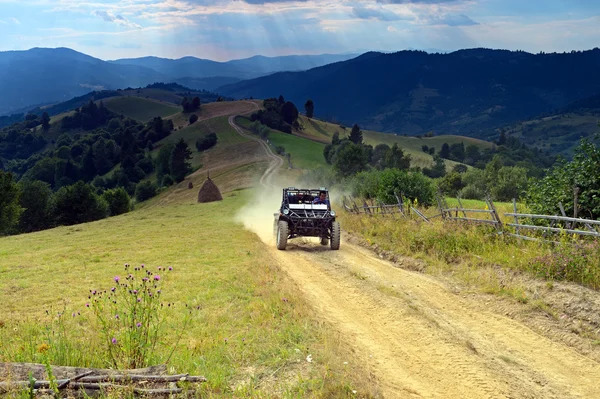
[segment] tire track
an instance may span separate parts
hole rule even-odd
[[[453,293],[432,277],[397,268],[392,264],[377,258],[367,250],[345,242],[339,251],[331,251],[308,239],[297,239],[288,244],[287,251],[278,251],[272,245],[268,247],[273,258],[292,279],[317,313],[327,321],[359,355],[377,376],[384,396],[392,398],[433,398],[456,399],[505,398],[534,398],[553,399],[600,398],[600,365],[565,346],[545,338],[519,322],[486,310],[484,306]],[[242,132],[230,116],[230,123],[243,136],[260,142],[272,162],[260,179],[265,188],[271,184],[273,175],[284,161],[273,154],[267,144]]]
[[[260,184],[266,188],[272,186],[272,180],[274,175],[277,171],[283,164],[283,160],[280,156],[275,155],[267,143],[263,140],[259,138],[246,134],[239,126],[235,124],[235,119],[236,115],[231,115],[228,120],[229,124],[236,130],[238,134],[248,139],[258,142],[264,150],[267,156],[270,161],[270,163],[267,169],[263,174],[260,179]],[[255,103],[251,102],[250,104],[254,105],[257,110],[260,107]]]

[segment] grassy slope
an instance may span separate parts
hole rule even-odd
[[[323,150],[326,144],[308,140],[304,138],[284,133],[269,128],[269,141],[274,151],[277,146],[283,146],[286,152],[291,154],[293,168],[306,169],[313,169],[316,167],[328,167],[323,156]],[[251,123],[249,119],[238,117],[235,122],[240,126],[244,128],[250,133],[249,128]]]
[[[490,148],[492,144],[485,141],[467,137],[449,135],[439,136],[428,138],[409,137],[363,130],[363,138],[365,143],[375,146],[382,143],[390,145],[396,143],[404,150],[405,154],[410,154],[413,160],[412,165],[415,166],[426,167],[431,166],[433,159],[431,155],[425,154],[422,150],[423,145],[436,148],[436,152],[440,150],[443,143],[453,144],[463,142],[467,145],[474,144],[481,148]],[[300,121],[303,127],[302,134],[315,140],[323,142],[330,142],[332,137],[335,132],[339,133],[340,137],[344,137],[350,134],[350,126],[344,129],[337,125],[300,116]],[[450,168],[457,164],[456,162],[445,160],[447,167]]]
[[[180,112],[180,108],[173,105],[155,100],[131,96],[133,97],[115,97],[103,100],[104,104],[108,109],[117,114],[122,114],[132,118],[141,122],[147,122],[153,118],[159,116],[164,118],[176,114]]]
[[[554,153],[557,152],[570,157],[574,149],[579,143],[580,137],[591,137],[600,131],[598,127],[599,116],[592,114],[581,114],[567,113],[528,121],[522,123],[507,132],[508,134],[517,137],[527,144],[535,146]]]

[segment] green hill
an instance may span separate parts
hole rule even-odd
[[[181,107],[176,107],[175,105],[141,97],[122,96],[110,98],[103,101],[106,107],[117,114],[126,116],[141,122],[147,122],[158,116],[165,118],[173,115],[181,111]]]
[[[570,112],[533,119],[523,122],[506,129],[506,134],[510,136],[514,136],[528,145],[540,148],[554,154],[560,154],[569,158],[572,156],[574,148],[578,145],[581,138],[586,138],[591,137],[600,132],[599,124],[600,122],[600,112]]]
[[[465,146],[474,145],[480,148],[480,150],[492,148],[493,144],[486,141],[469,137],[449,135],[426,137],[403,136],[366,130],[363,130],[363,139],[365,143],[375,147],[378,144],[387,144],[391,146],[395,143],[407,154],[412,156],[411,166],[427,167],[431,166],[433,160],[432,156],[423,152],[422,146],[434,147],[436,151],[439,151],[444,143],[453,144],[463,142]],[[324,143],[330,143],[333,135],[337,132],[341,138],[350,134],[350,127],[346,127],[339,125],[300,116],[300,121],[302,128],[297,134],[310,139]],[[450,168],[457,164],[457,162],[446,160],[446,164]]]

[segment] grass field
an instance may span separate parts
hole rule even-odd
[[[596,114],[577,114],[567,113],[528,121],[524,122],[508,131],[508,135],[513,135],[525,143],[555,153],[560,153],[565,156],[571,157],[574,149],[578,144],[582,137],[592,137],[599,132],[598,124],[600,119]]]
[[[113,277],[124,274],[123,264],[142,265],[156,272],[158,266],[173,267],[173,272],[163,274],[163,301],[176,303],[169,311],[167,325],[176,325],[183,319],[186,304],[200,305],[200,312],[184,332],[170,364],[175,371],[205,376],[204,397],[353,397],[352,390],[369,393],[369,383],[361,379],[361,370],[349,357],[342,344],[329,334],[323,323],[313,318],[313,311],[306,305],[294,286],[275,265],[261,241],[234,221],[235,212],[249,199],[250,192],[238,191],[225,196],[225,201],[199,205],[192,202],[178,205],[155,206],[96,222],[0,239],[0,302],[4,305],[0,321],[0,361],[43,361],[39,346],[44,343],[51,345],[47,353],[54,364],[106,367],[107,358],[99,334],[99,325],[85,305],[91,290],[107,290],[114,285]],[[171,329],[161,338],[154,362],[164,361],[170,348],[176,341],[176,330]],[[51,322],[46,310],[55,316],[57,311],[65,311],[65,335],[55,329],[49,336],[45,326]]]
[[[196,141],[208,134],[213,132],[217,134],[218,140],[217,146],[228,146],[247,141],[248,140],[241,136],[229,125],[227,116],[222,116],[203,121],[197,122],[182,129],[175,131],[165,138],[157,143],[158,148],[153,151],[153,154],[157,154],[160,146],[164,144],[175,143],[183,138],[189,146],[193,157],[191,161],[193,169],[202,164],[203,153],[196,151]]]
[[[313,169],[317,167],[328,167],[323,156],[323,151],[325,144],[313,141],[300,137],[280,132],[269,128],[269,134],[268,138],[274,153],[277,146],[283,146],[286,152],[291,154],[292,165],[294,169]],[[235,123],[246,129],[250,134],[249,127],[252,121],[243,117],[237,117]]]
[[[468,137],[448,135],[438,136],[426,138],[411,137],[363,130],[363,139],[365,143],[375,146],[378,144],[387,144],[391,147],[395,142],[407,154],[411,155],[412,159],[411,166],[430,167],[433,162],[433,156],[426,154],[421,150],[423,145],[435,148],[438,152],[444,143],[453,144],[463,142],[465,146],[473,144],[482,149],[491,147],[492,143],[481,140]],[[301,133],[307,137],[326,143],[331,142],[332,135],[337,132],[341,138],[350,135],[351,126],[344,129],[338,125],[325,122],[319,120],[311,119],[301,116],[300,123],[304,127]],[[448,170],[458,163],[453,161],[445,160]]]
[[[105,106],[111,111],[117,114],[122,114],[144,123],[149,121],[158,116],[164,118],[178,113],[181,109],[173,104],[170,104],[140,97],[133,97],[115,97],[103,100]]]

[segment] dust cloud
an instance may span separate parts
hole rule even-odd
[[[254,195],[247,204],[240,209],[235,216],[236,221],[243,224],[246,229],[255,233],[265,244],[275,244],[275,239],[273,230],[274,224],[274,214],[279,212],[282,195],[282,188],[274,186],[262,187],[262,186],[257,187]]]

